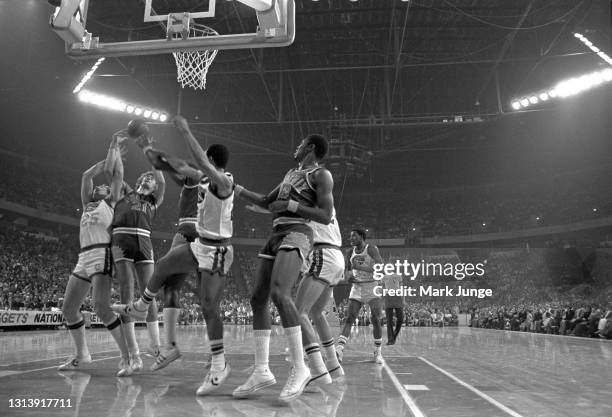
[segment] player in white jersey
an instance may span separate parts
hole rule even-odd
[[[334,208],[330,224],[326,225],[310,221],[309,226],[313,229],[313,248],[309,256],[310,266],[299,285],[296,298],[296,306],[300,315],[300,323],[302,330],[302,337],[304,348],[309,358],[311,373],[310,383],[329,384],[335,378],[343,376],[344,372],[336,356],[333,336],[324,310],[333,294],[333,289],[343,278],[345,263],[341,247],[342,242],[340,230]],[[325,352],[327,359],[327,365],[322,361],[321,346]],[[317,334],[311,323],[311,318],[314,323],[321,341],[319,346]]]
[[[79,309],[93,284],[93,300],[96,313],[110,332],[117,343],[121,353],[120,369],[117,376],[125,376],[133,373],[129,361],[129,352],[123,337],[119,317],[110,309],[111,277],[111,259],[110,252],[111,236],[110,231],[116,202],[121,198],[123,171],[120,144],[126,138],[124,130],[113,134],[113,140],[106,161],[100,161],[83,173],[81,187],[81,197],[83,208],[80,224],[80,245],[81,249],[76,266],[70,277],[64,294],[63,313],[67,326],[75,343],[77,352],[70,360],[60,366],[58,371],[79,369],[92,360],[85,340],[84,321]],[[105,171],[105,167],[110,170],[112,177],[111,186],[101,185],[94,188],[93,179]]]
[[[384,263],[376,245],[366,244],[366,231],[362,229],[352,229],[350,236],[350,242],[353,249],[348,251],[347,256],[348,260],[346,264],[348,281],[353,284],[349,297],[349,304],[347,308],[347,319],[338,340],[337,352],[339,360],[342,361],[343,351],[350,335],[352,326],[356,319],[363,304],[368,303],[370,307],[374,341],[374,361],[378,364],[384,364],[381,352],[382,340],[382,298],[376,295],[374,289],[379,284],[373,279],[374,263]]]
[[[196,229],[199,237],[189,245],[180,245],[170,250],[156,265],[155,271],[141,298],[126,305],[115,305],[114,309],[135,318],[145,317],[149,305],[153,300],[162,286],[180,274],[198,271],[200,301],[206,323],[211,349],[211,367],[202,384],[197,390],[196,395],[205,395],[218,388],[229,377],[230,367],[225,361],[223,339],[223,323],[218,311],[225,279],[233,260],[233,248],[229,242],[233,232],[232,215],[234,192],[234,184],[232,175],[224,170],[230,156],[226,147],[218,144],[211,145],[205,152],[191,133],[185,119],[177,115],[174,122],[178,129],[183,135],[199,169],[192,168],[184,161],[149,147],[144,148],[149,158],[158,161],[154,164],[159,169],[171,170],[177,173],[200,181]],[[176,345],[169,349],[162,351],[159,356],[156,369],[160,369],[179,357],[180,353]]]

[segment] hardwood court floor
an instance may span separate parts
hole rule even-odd
[[[233,417],[348,416],[447,416],[451,417],[532,416],[612,416],[612,341],[465,328],[403,328],[397,344],[382,349],[387,363],[382,366],[372,363],[371,328],[355,328],[345,352],[344,367],[347,375],[342,382],[311,390],[289,404],[280,403],[277,398],[289,370],[284,354],[285,342],[277,328],[272,332],[270,365],[279,382],[246,400],[233,400],[231,391],[247,378],[252,362],[252,332],[249,326],[227,326],[225,337],[226,354],[234,371],[226,383],[212,396],[196,397],[194,392],[203,379],[209,344],[203,326],[191,326],[178,329],[183,358],[161,371],[154,373],[146,371],[128,378],[114,378],[119,357],[106,330],[88,330],[88,343],[95,362],[85,371],[58,373],[55,369],[73,349],[68,331],[0,333],[0,416],[106,416],[110,417],[147,416],[229,416]],[[71,400],[71,408],[10,408],[10,399],[31,399]],[[147,332],[143,329],[136,332],[141,346],[148,345]],[[146,370],[153,359],[143,355]]]

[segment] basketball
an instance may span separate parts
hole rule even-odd
[[[128,135],[132,138],[137,138],[149,132],[148,126],[143,119],[133,119],[128,123],[127,130]]]

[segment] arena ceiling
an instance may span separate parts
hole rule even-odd
[[[435,151],[485,148],[491,144],[491,125],[511,115],[510,101],[514,96],[552,85],[562,78],[601,68],[600,59],[573,38],[572,33],[579,30],[609,52],[610,38],[610,2],[593,0],[413,0],[406,2],[398,0],[296,0],[296,40],[292,46],[284,48],[220,51],[209,72],[206,91],[181,90],[176,81],[176,68],[171,55],[113,58],[107,59],[87,88],[165,108],[172,114],[180,110],[191,122],[195,132],[213,141],[226,141],[238,155],[256,156],[256,164],[262,169],[261,159],[275,161],[289,153],[307,132],[328,132],[332,124],[340,127],[343,135],[368,148],[373,154],[374,165],[385,166],[400,154],[416,152],[424,162],[418,169],[414,163],[407,168],[430,172],[450,162]],[[3,31],[21,34],[1,41],[15,59],[2,68],[0,106],[25,114],[40,108],[55,112],[44,132],[58,137],[59,148],[71,147],[74,142],[62,138],[74,130],[65,126],[66,118],[75,119],[91,132],[125,123],[125,117],[105,114],[94,108],[83,109],[70,92],[93,61],[73,61],[64,55],[61,40],[51,32],[46,21],[52,8],[44,1],[25,0],[20,4],[0,5],[6,12],[30,14],[29,24],[5,22]],[[143,24],[139,14],[142,0],[91,0],[87,28],[105,41],[159,37],[162,30],[158,24]],[[235,1],[217,0],[216,18],[204,22],[222,33],[238,33],[250,30],[257,24],[252,11]],[[8,148],[23,147],[21,126],[5,127]],[[41,135],[42,126],[25,126],[32,136]],[[56,107],[70,109],[71,114],[62,118]],[[458,115],[463,122],[453,122]],[[31,142],[30,149],[40,147]]]

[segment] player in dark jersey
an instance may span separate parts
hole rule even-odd
[[[134,281],[138,283],[139,288],[142,293],[154,270],[154,257],[151,239],[152,220],[163,201],[165,189],[165,180],[161,171],[155,169],[141,175],[135,185],[135,189],[127,188],[125,196],[117,203],[113,220],[112,245],[112,252],[120,287],[120,297],[123,302],[128,302],[134,298]],[[122,324],[129,349],[133,369],[137,371],[143,368],[136,339],[133,319],[127,316],[122,316]],[[158,356],[160,343],[157,313],[157,305],[154,301],[150,306],[146,317],[147,327],[150,339],[150,346],[154,356]],[[137,140],[151,142],[153,140],[146,134]]]
[[[294,158],[299,164],[297,169],[293,169],[288,172],[279,186],[267,195],[258,194],[247,190],[240,186],[236,186],[236,194],[261,207],[270,210],[273,214],[273,231],[267,243],[258,255],[261,259],[256,273],[251,303],[254,319],[253,325],[255,340],[255,369],[244,385],[238,387],[232,394],[236,397],[244,397],[277,381],[268,366],[269,346],[271,327],[268,300],[271,297],[279,312],[289,344],[290,361],[292,366],[288,380],[279,397],[283,401],[290,401],[302,393],[311,376],[308,367],[304,364],[302,338],[299,314],[291,295],[291,291],[301,271],[305,271],[306,267],[307,257],[312,248],[313,236],[312,230],[307,223],[311,220],[324,224],[331,223],[333,208],[333,180],[330,172],[317,163],[326,155],[328,148],[327,140],[319,135],[310,135],[300,143],[294,154]]]
[[[198,237],[196,229],[199,182],[187,176],[169,172],[169,177],[182,187],[178,204],[179,210],[178,226],[172,241],[170,251],[178,246],[192,243]],[[180,304],[180,291],[185,281],[191,274],[188,273],[184,274],[179,274],[165,282],[163,289],[163,293],[164,307],[163,311],[166,352],[176,351],[171,348],[176,347],[176,332],[177,322],[181,311]],[[180,353],[176,350],[179,356],[175,357],[167,356],[161,354],[157,356],[156,361],[151,367],[152,371],[159,370],[166,366],[172,361],[180,357]]]

